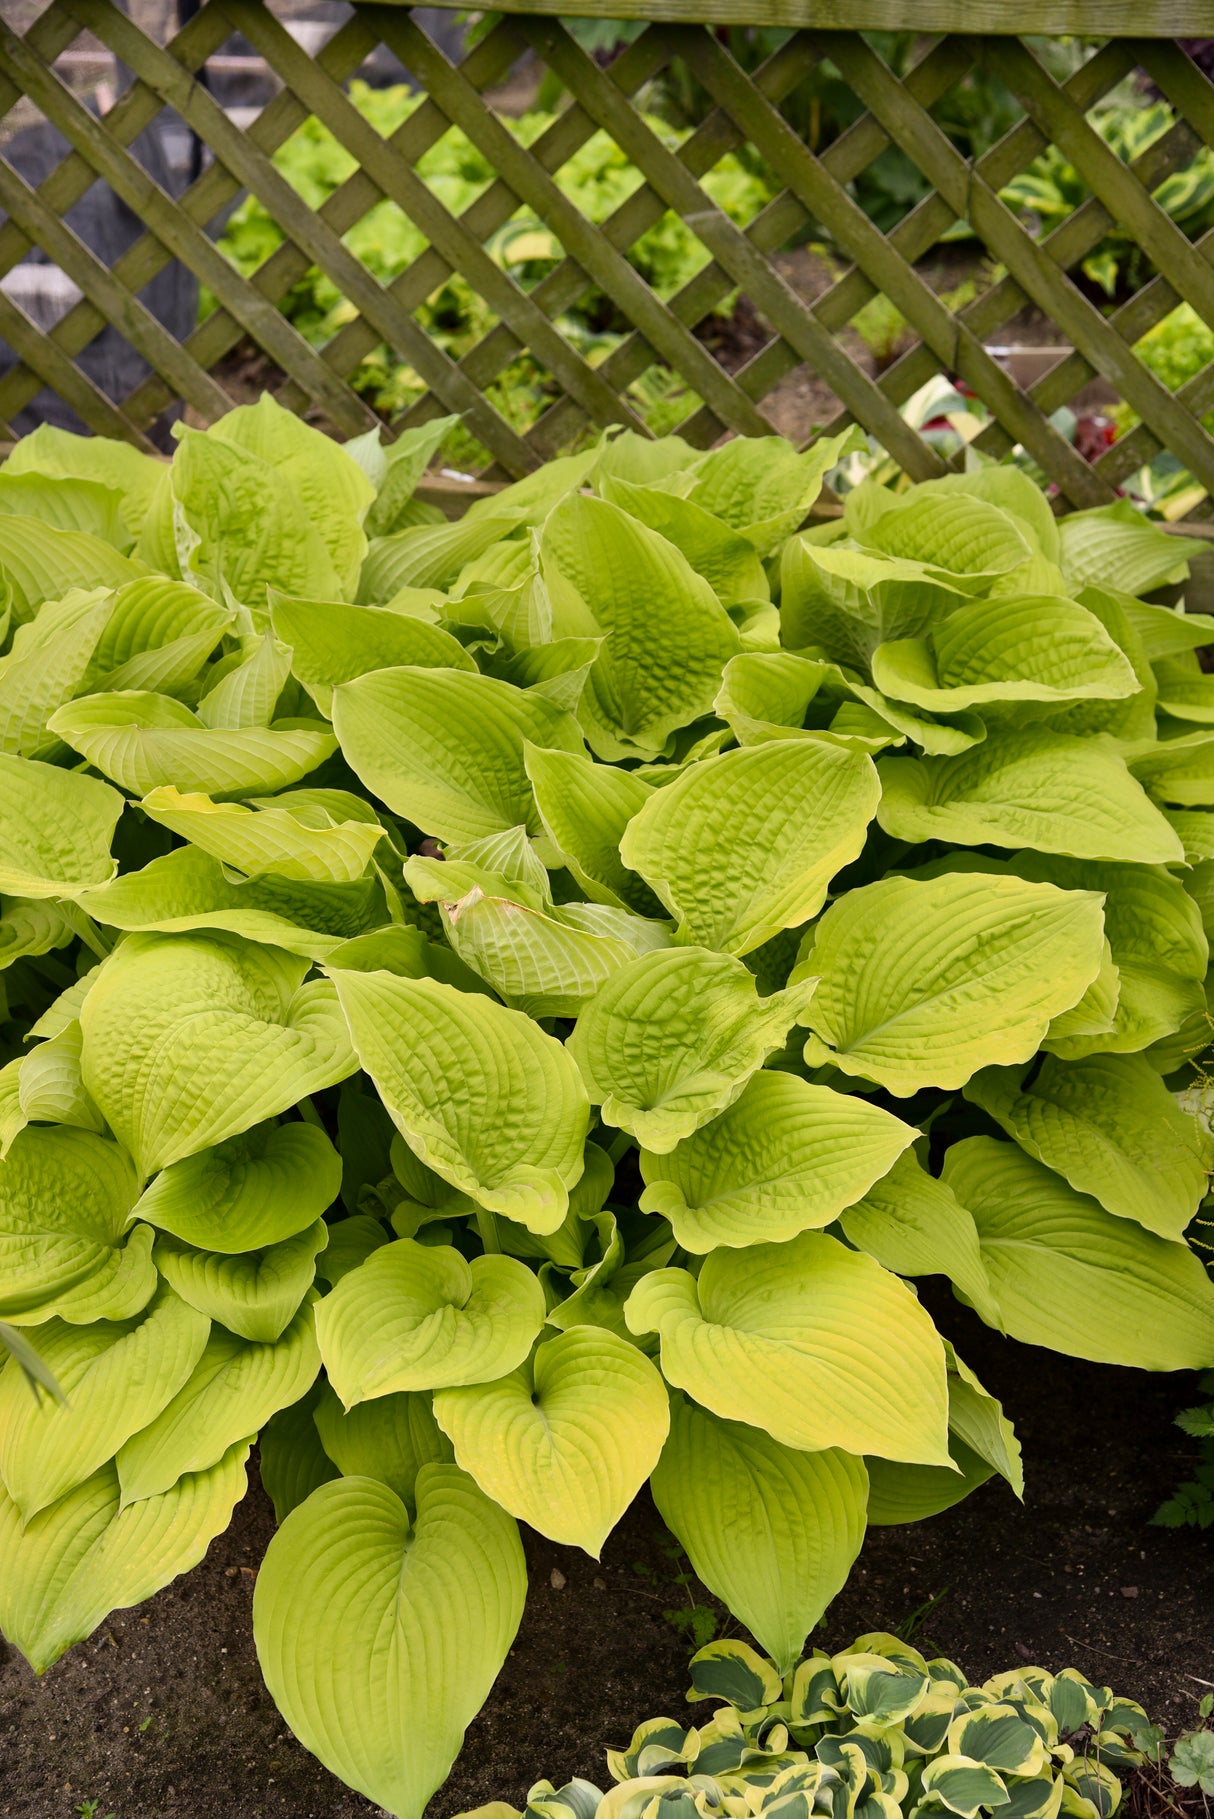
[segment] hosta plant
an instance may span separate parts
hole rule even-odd
[[[497,1802],[463,1819],[765,1819],[808,1819],[812,1813],[861,1819],[977,1819],[981,1813],[1007,1819],[1111,1819],[1123,1799],[1122,1776],[1148,1760],[1142,1745],[1152,1733],[1143,1709],[1067,1669],[1057,1675],[1023,1665],[974,1687],[947,1658],[929,1659],[893,1635],[878,1633],[859,1637],[850,1650],[831,1656],[817,1650],[782,1672],[740,1641],[716,1642],[694,1656],[688,1701],[722,1700],[709,1721],[689,1729],[664,1716],[641,1723],[627,1747],[606,1753],[614,1786],[607,1794],[580,1778],[558,1789],[544,1780],[531,1787],[524,1813]]]
[[[1023,474],[989,466],[899,492],[859,485],[838,520],[802,528],[845,437],[800,454],[774,438],[696,449],[621,436],[550,464],[448,524],[413,522],[412,491],[444,425],[339,447],[266,400],[182,437],[171,466],[120,446],[38,431],[0,472],[0,569],[8,648],[0,664],[0,950],[7,992],[0,1087],[0,1319],[22,1335],[62,1398],[34,1397],[18,1356],[0,1372],[0,1625],[37,1668],[199,1559],[243,1492],[252,1441],[281,1521],[258,1580],[253,1622],[266,1679],[291,1728],[338,1776],[410,1819],[442,1780],[516,1633],[526,1588],[518,1521],[594,1555],[645,1480],[694,1568],[787,1674],[873,1523],[930,1516],[996,1474],[1021,1490],[1020,1450],[1005,1415],[919,1302],[916,1280],[940,1275],[985,1322],[1033,1345],[1158,1371],[1214,1365],[1214,1292],[1184,1233],[1206,1191],[1207,920],[1214,912],[1214,689],[1195,657],[1214,623],[1143,599],[1185,576],[1190,546],[1118,507],[1058,520]]]

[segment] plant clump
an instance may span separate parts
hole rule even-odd
[[[993,1477],[1021,1494],[1021,1454],[1009,1420],[920,1302],[916,1281],[937,1275],[988,1324],[1030,1345],[1153,1371],[1214,1366],[1214,1289],[1187,1238],[1214,1156],[1206,1088],[1208,931],[1214,910],[1214,683],[1198,665],[1214,621],[1147,598],[1183,585],[1193,547],[1119,506],[1058,520],[1023,473],[986,465],[913,487],[855,486],[838,516],[806,520],[853,441],[733,440],[712,451],[624,434],[545,466],[448,523],[419,519],[414,488],[447,425],[336,445],[265,398],[181,439],[171,465],[116,444],[38,430],[0,470],[0,956],[6,990],[0,1069],[0,1320],[15,1349],[0,1375],[0,1626],[40,1672],[105,1618],[193,1566],[232,1516],[253,1440],[281,1523],[259,1575],[253,1621],[265,1678],[291,1728],[337,1776],[409,1819],[442,1781],[516,1634],[527,1586],[518,1522],[594,1555],[645,1481],[694,1570],[788,1674],[856,1556],[868,1525],[930,1517]]]

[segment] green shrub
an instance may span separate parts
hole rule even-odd
[[[1142,1765],[1155,1736],[1141,1707],[1090,1684],[1071,1668],[1057,1675],[1023,1665],[973,1687],[949,1659],[928,1659],[893,1635],[875,1633],[833,1657],[817,1650],[781,1675],[774,1664],[737,1641],[714,1643],[694,1656],[688,1701],[723,1700],[710,1721],[691,1729],[665,1717],[641,1723],[627,1748],[606,1752],[614,1787],[608,1795],[582,1779],[558,1789],[543,1780],[530,1789],[524,1816],[498,1802],[462,1819],[639,1819],[702,1819],[854,1814],[870,1819],[924,1819],[929,1815],[1011,1814],[1023,1819],[1063,1813],[1074,1819],[1110,1819],[1122,1802],[1122,1775]]]
[[[1191,548],[1120,506],[1056,521],[1023,473],[989,467],[897,494],[861,483],[837,522],[799,530],[849,436],[801,454],[772,438],[712,450],[623,436],[552,464],[447,523],[414,522],[413,487],[448,425],[340,448],[266,400],[182,437],[171,468],[123,447],[39,430],[0,472],[0,577],[10,642],[0,665],[0,952],[6,989],[0,1072],[0,1320],[27,1336],[62,1401],[34,1396],[17,1356],[0,1374],[0,1626],[37,1668],[198,1560],[230,1518],[253,1437],[282,1524],[260,1569],[253,1621],[266,1678],[291,1728],[336,1773],[397,1814],[416,1816],[442,1779],[516,1632],[526,1587],[516,1519],[593,1555],[645,1480],[695,1572],[788,1671],[874,1524],[929,1516],[995,1475],[1021,1490],[1020,1450],[1003,1412],[926,1314],[911,1283],[938,1274],[988,1323],[1031,1345],[1156,1370],[1214,1366],[1214,1291],[1184,1234],[1208,1186],[1206,936],[1214,904],[1214,687],[1193,654],[1214,627],[1141,598],[1184,577]]]

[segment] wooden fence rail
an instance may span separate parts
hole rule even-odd
[[[1183,301],[1214,330],[1214,229],[1190,239],[1155,196],[1162,182],[1214,146],[1214,87],[1176,34],[1214,33],[1213,0],[603,0],[508,7],[459,61],[450,60],[403,6],[358,4],[314,57],[292,35],[272,0],[209,0],[163,45],[108,0],[52,0],[22,36],[0,16],[0,338],[0,438],[50,389],[90,429],[149,446],[158,418],[175,404],[210,422],[234,402],[233,356],[256,349],[285,403],[351,435],[377,422],[360,375],[380,347],[411,368],[416,393],[391,428],[457,412],[498,475],[521,475],[606,424],[646,429],[638,385],[657,372],[683,384],[688,398],[681,434],[706,447],[723,433],[767,434],[774,400],[801,372],[829,408],[796,426],[801,441],[857,421],[916,479],[942,473],[954,459],[903,407],[940,373],[958,382],[986,421],[974,445],[997,459],[1020,447],[1070,508],[1104,504],[1163,448],[1195,478],[1186,505],[1198,518],[1214,515],[1214,443],[1202,419],[1214,410],[1214,362],[1173,392],[1142,363],[1134,344]],[[940,103],[978,70],[1014,97],[1020,117],[987,151],[967,159],[940,122]],[[1093,124],[1095,108],[1138,70],[1173,109],[1172,125],[1134,159],[1123,162]],[[602,221],[591,221],[557,180],[563,167],[601,129],[639,172],[638,186]],[[289,183],[274,155],[310,115],[326,127],[357,166],[315,210]],[[1054,145],[1081,176],[1088,196],[1050,232],[1013,210],[1000,192]],[[386,284],[362,263],[344,237],[386,197],[425,235],[426,249]],[[402,63],[425,98],[385,137],[351,100],[348,83],[381,44]],[[861,104],[858,117],[821,150],[796,131],[782,104],[823,65],[838,73]],[[704,264],[673,295],[660,295],[629,260],[630,249],[672,210],[704,248]],[[492,92],[524,55],[558,78],[566,100],[528,145],[493,106]],[[927,179],[928,194],[883,233],[856,200],[855,181],[892,146]],[[416,165],[454,126],[497,174],[462,212],[450,210]],[[235,33],[282,84],[247,124],[235,122],[206,84]],[[242,195],[256,197],[283,236],[257,269],[243,276],[215,244],[215,221]],[[147,170],[132,146],[169,109],[206,154],[179,196]],[[482,299],[487,327],[457,355],[427,331],[417,314],[454,273]],[[959,309],[943,299],[929,263],[960,222],[994,263],[994,277]],[[134,238],[110,264],[66,220],[100,178],[139,221]],[[1125,406],[1127,431],[1094,458],[1066,435],[1059,412],[1096,380]],[[765,171],[771,198],[744,224],[713,199],[704,180],[725,155],[742,151]],[[288,292],[314,267],[347,299],[346,319],[318,346],[283,311]],[[1142,281],[1111,305],[1081,277],[1081,264],[1115,226],[1134,241]],[[177,260],[215,300],[211,313],[174,333],[145,298],[148,285]],[[1026,383],[993,348],[1030,306],[1054,325],[1059,358]],[[707,98],[694,131],[661,132],[643,103],[647,85],[676,68]],[[50,327],[38,323],[9,276],[33,255],[65,273],[72,302]],[[537,282],[524,283],[493,238],[521,212],[543,226],[559,249]],[[881,372],[848,326],[878,292],[906,318],[906,342]],[[3,122],[31,109],[68,143],[49,175],[25,175]],[[595,60],[564,20],[621,11],[650,21],[612,62]],[[543,375],[542,405],[528,423],[508,420],[492,387],[523,353]],[[107,328],[142,360],[141,376],[119,395],[91,370],[86,351]],[[720,359],[703,327],[733,294],[744,298],[755,341],[742,358]],[[133,78],[104,115],[79,90],[82,50],[111,55]],[[592,291],[609,298],[616,329],[605,354],[568,333],[568,313]],[[789,35],[755,68],[736,56],[719,21],[779,24]],[[834,260],[814,295],[797,282],[784,250],[807,234],[830,244]],[[1058,81],[1030,33],[1088,33],[1092,42]],[[926,34],[900,76],[865,33],[894,27]]]

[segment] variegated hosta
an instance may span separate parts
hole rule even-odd
[[[920,1304],[915,1279],[940,1275],[985,1322],[1031,1344],[1157,1370],[1214,1365],[1214,1290],[1186,1239],[1213,1158],[1202,1072],[1214,882],[1214,688],[1196,659],[1214,621],[1143,600],[1186,574],[1190,546],[1118,508],[1057,521],[1021,473],[992,467],[896,493],[865,484],[826,523],[800,529],[843,443],[732,442],[713,452],[623,435],[548,466],[448,524],[411,494],[444,426],[339,447],[266,401],[183,438],[173,464],[44,429],[17,446],[0,508],[0,954],[7,1015],[0,1078],[0,1625],[37,1667],[194,1562],[228,1519],[253,1439],[282,1524],[261,1575],[253,1616],[266,1677],[293,1731],[345,1780],[405,1819],[421,1813],[510,1646],[526,1590],[517,1521],[594,1555],[645,1481],[701,1577],[774,1656],[738,1703],[778,1707],[757,1741],[816,1805],[972,1812],[1009,1794],[1019,1819],[1105,1813],[1058,1743],[1088,1713],[1089,1689],[1026,1674],[952,1714],[961,1683],[876,1646],[848,1667],[793,1663],[859,1550],[867,1525],[931,1516],[995,1475],[1021,1491],[1020,1451],[1004,1413]],[[732,1813],[726,1764],[742,1720],[718,1717],[694,1800]],[[628,1777],[691,1764],[662,1733],[626,1752]],[[725,1691],[739,1656],[697,1669]],[[35,1401],[27,1371],[65,1392]]]
[[[606,1752],[614,1786],[606,1795],[586,1780],[535,1783],[522,1814],[498,1802],[460,1819],[691,1819],[808,1819],[809,1814],[863,1814],[866,1819],[978,1819],[978,1815],[1012,1815],[1014,1819],[1112,1819],[1123,1799],[1122,1775],[1145,1763],[1152,1733],[1144,1710],[1068,1669],[1057,1675],[1023,1665],[973,1687],[947,1658],[928,1659],[893,1635],[874,1633],[833,1657],[817,1651],[781,1672],[743,1642],[710,1644],[693,1658],[689,1701],[723,1700],[707,1723],[687,1729],[662,1716],[639,1725],[628,1747]]]

